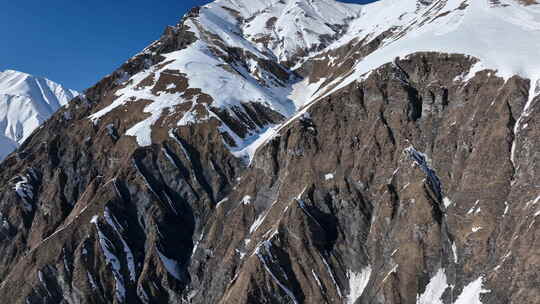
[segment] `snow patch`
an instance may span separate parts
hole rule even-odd
[[[258,149],[274,138],[278,136],[276,125],[268,125],[257,133],[254,134],[244,139],[238,139],[238,141],[242,141],[242,144],[237,147],[230,148],[232,154],[237,158],[246,159],[248,164],[251,164],[253,160],[255,154]]]
[[[17,177],[18,181],[14,185],[13,189],[22,201],[23,203],[23,209],[28,212],[32,211],[33,207],[30,201],[33,200],[34,194],[34,190],[32,185],[29,180],[29,177],[25,175],[22,175]]]
[[[115,249],[113,244],[100,229],[97,220],[98,219],[94,220],[93,222],[95,225],[98,232],[98,237],[99,243],[107,265],[109,265],[114,277],[115,281],[115,295],[119,302],[124,302],[126,295],[126,290],[121,272],[121,265],[120,261],[117,256],[113,252]]]
[[[90,223],[95,224],[97,225],[99,217],[98,215],[94,215],[90,221]]]
[[[0,71],[0,161],[4,158],[21,144],[39,127],[60,108],[80,94],[78,92],[64,88],[64,87],[47,79],[12,70]],[[65,111],[64,118],[67,119],[70,117],[70,113]]]
[[[252,198],[251,196],[247,195],[243,197],[241,201],[241,202],[243,205],[247,205],[251,204]]]
[[[444,197],[443,199],[443,203],[445,207],[445,208],[449,208],[453,203],[448,197]]]
[[[258,217],[255,221],[251,226],[249,230],[250,235],[251,234],[255,231],[256,231],[259,226],[263,223],[266,215],[266,213],[258,216]]]
[[[332,281],[340,298],[342,298],[343,297],[341,291],[341,289],[337,282],[335,278],[334,273],[332,269],[326,260],[327,259],[323,256],[321,256],[321,258],[323,262],[324,263],[328,273],[329,274]]]
[[[156,249],[163,265],[167,271],[169,273],[176,279],[180,281],[182,277],[180,272],[181,266],[180,268],[180,263],[173,259],[167,257],[158,250],[160,249]]]
[[[322,291],[324,291],[323,285],[322,285],[319,277],[312,268],[312,274],[317,283],[317,284],[321,290]]]
[[[476,200],[478,201],[475,201],[474,205],[468,210],[467,215],[473,214],[473,211],[474,213],[477,207],[480,202],[480,200]]]
[[[349,280],[349,294],[347,297],[347,304],[355,304],[356,300],[360,298],[369,282],[371,276],[372,270],[371,266],[368,266],[358,273],[349,270],[347,275]]]
[[[288,279],[287,275],[279,263],[275,260],[271,250],[272,245],[271,240],[273,237],[277,235],[277,231],[274,231],[270,237],[266,240],[262,242],[257,247],[254,253],[259,259],[267,273],[269,274],[276,283],[287,295],[294,304],[298,304],[299,303],[294,294],[279,278],[280,276],[286,279]],[[277,273],[273,273],[272,266],[276,267],[278,271]]]
[[[458,258],[457,247],[454,241],[452,244],[452,248],[454,263],[458,264]]]
[[[465,286],[462,292],[454,304],[483,304],[480,299],[481,294],[485,293],[489,293],[490,291],[483,288],[483,284],[484,277],[479,277],[478,279],[472,282]]]
[[[477,232],[483,228],[481,227],[473,227],[472,230],[473,233]]]
[[[335,80],[337,86],[324,95],[330,94],[361,78],[367,73],[397,57],[405,57],[410,54],[425,51],[465,54],[479,59],[481,65],[473,67],[468,76],[464,76],[464,82],[473,74],[483,68],[495,70],[497,75],[506,79],[516,75],[535,80],[539,79],[540,63],[537,59],[536,50],[540,48],[540,8],[536,6],[524,6],[515,1],[506,1],[504,6],[491,6],[489,1],[468,1],[466,9],[457,9],[464,2],[460,0],[451,0],[444,2],[436,2],[419,8],[414,1],[380,0],[364,7],[361,17],[353,21],[347,34],[331,46],[337,48],[356,38],[360,40],[366,38],[371,40],[392,27],[399,27],[398,34],[388,37],[379,49],[357,62],[353,73],[344,80]]]
[[[417,304],[444,304],[441,298],[446,289],[449,287],[444,269],[441,268],[429,282],[423,294],[417,296]]]

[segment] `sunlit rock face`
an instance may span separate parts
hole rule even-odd
[[[380,1],[364,6],[325,1],[239,1],[218,1],[191,11],[175,26],[167,28],[161,38],[61,109],[0,165],[0,297],[10,303],[460,303],[534,303],[540,297],[538,273],[539,159],[537,45],[537,8],[512,1],[427,1]]]

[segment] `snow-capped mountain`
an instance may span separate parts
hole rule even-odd
[[[250,157],[259,145],[274,132],[274,123],[247,126],[240,120],[242,132],[236,132],[208,107],[227,110],[236,109],[242,102],[261,103],[284,118],[294,117],[302,106],[319,97],[327,95],[360,79],[376,68],[399,57],[422,51],[432,51],[471,55],[478,61],[471,73],[485,69],[496,70],[498,75],[506,79],[516,74],[535,81],[540,78],[534,63],[535,52],[540,36],[540,9],[535,5],[525,5],[515,0],[493,1],[467,1],[449,0],[427,1],[405,1],[383,0],[367,5],[357,5],[341,3],[331,0],[310,1],[306,0],[268,0],[262,1],[220,0],[199,9],[196,18],[188,18],[171,32],[177,32],[189,28],[196,42],[180,50],[166,54],[166,64],[154,65],[135,75],[122,75],[129,85],[120,92],[121,98],[116,99],[111,105],[92,115],[93,121],[133,98],[153,100],[146,108],[153,115],[129,130],[127,134],[138,137],[138,142],[149,146],[152,127],[163,111],[187,102],[180,92],[172,93],[164,90],[157,99],[154,85],[164,71],[178,71],[190,82],[186,88],[197,88],[212,98],[212,103],[193,104],[177,124],[181,125],[212,119],[221,120],[221,130],[232,151],[241,157]],[[313,65],[332,67],[322,73],[314,73],[301,80],[294,72]],[[158,45],[153,45],[144,51],[150,55]],[[274,68],[260,68],[269,64]],[[236,54],[229,54],[232,48]],[[243,89],[238,91],[238,83]]]
[[[526,0],[381,0],[363,6],[328,0],[220,0],[191,10],[178,24],[167,28],[161,38],[61,109],[0,166],[0,260],[0,298],[13,303],[270,303],[395,304],[399,303],[476,304],[536,303],[540,296],[539,264],[540,198],[537,179],[540,174],[540,135],[539,78],[540,4]]]
[[[234,19],[238,22],[237,26],[242,35],[262,50],[268,50],[282,62],[294,61],[299,57],[304,57],[315,51],[323,49],[330,43],[339,38],[347,31],[348,24],[359,16],[361,10],[360,6],[343,4],[332,0],[286,0],[247,1],[239,0],[220,0],[208,5],[207,8],[213,12],[201,20],[206,25],[215,25],[218,30],[223,30],[219,23],[215,23],[210,16],[218,15],[222,18],[229,19],[232,11]]]
[[[1,160],[27,139],[29,135],[62,106],[66,105],[73,98],[79,94],[72,90],[66,89],[60,85],[44,78],[37,77],[21,72],[10,70],[0,71],[0,160]]]
[[[540,48],[540,9],[539,5],[524,5],[531,2],[516,0],[492,0],[470,1],[457,0],[405,1],[382,0],[370,5],[365,6],[360,17],[351,22],[347,34],[329,48],[338,48],[354,39],[366,42],[390,31],[378,49],[355,64],[354,72],[343,81],[339,78],[340,87],[357,80],[360,76],[397,57],[424,51],[465,54],[476,58],[480,61],[473,71],[488,69],[496,70],[498,75],[506,79],[516,75],[530,79],[534,82],[540,78],[540,63],[537,59],[536,49]]]

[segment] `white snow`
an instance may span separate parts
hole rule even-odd
[[[408,30],[387,39],[382,47],[357,63],[354,68],[355,72],[340,83],[336,90],[360,78],[364,74],[385,63],[391,62],[396,57],[404,57],[409,54],[421,51],[433,51],[471,55],[479,59],[482,66],[475,67],[475,71],[482,69],[492,69],[497,71],[497,75],[506,79],[516,74],[535,81],[540,78],[540,62],[537,58],[536,50],[540,48],[540,7],[534,5],[528,6],[520,5],[518,1],[500,0],[504,5],[493,6],[486,0],[467,1],[468,6],[462,10],[457,8],[464,2],[460,0],[449,0],[439,7],[441,1],[434,1],[429,5],[418,7],[416,1],[381,0],[364,6],[362,16],[354,21],[347,35],[335,44],[335,47],[342,45],[356,36],[360,39],[367,37],[371,39],[393,26]]]
[[[522,123],[523,119],[527,118],[530,114],[531,107],[535,97],[538,95],[540,87],[540,79],[536,79],[535,83],[531,78],[531,85],[529,89],[528,100],[520,116],[516,122],[514,128],[514,135],[515,137],[511,149],[511,161],[515,168],[516,166],[516,160],[515,162],[516,155],[517,143],[519,135],[521,130],[526,127],[520,128]]]
[[[204,236],[204,232],[203,234],[202,232],[199,238],[195,243],[193,248],[192,253],[191,255],[193,256],[197,250]]]
[[[452,249],[454,261],[454,263],[458,263],[458,258],[457,247],[454,241],[452,244]]]
[[[259,226],[263,223],[265,218],[267,214],[268,213],[264,213],[258,216],[258,217],[251,226],[249,230],[250,235],[251,234],[255,231],[256,231]]]
[[[90,221],[90,223],[95,224],[97,225],[99,217],[98,215],[94,215]]]
[[[113,244],[100,229],[95,215],[91,222],[95,225],[98,232],[98,237],[101,249],[106,261],[107,265],[109,265],[112,273],[115,280],[115,295],[119,302],[124,302],[126,295],[126,291],[123,278],[121,272],[121,265],[120,261],[117,256],[113,252],[115,249]]]
[[[444,269],[441,268],[429,282],[423,294],[417,296],[417,304],[443,304],[441,298],[445,290],[449,287]]]
[[[243,205],[247,205],[251,204],[252,198],[251,196],[247,195],[243,197],[241,201],[241,202]]]
[[[247,21],[243,23],[241,29],[251,41],[265,37],[269,38],[268,48],[281,60],[285,61],[290,58],[299,50],[308,50],[313,47],[321,44],[321,35],[336,35],[330,25],[346,23],[348,18],[356,18],[359,14],[362,6],[342,3],[332,0],[319,0],[315,1],[305,0],[219,0],[207,6],[219,14],[216,8],[220,6],[226,6],[239,12]],[[274,26],[269,26],[268,22],[271,18],[275,18]],[[263,45],[258,47],[264,49]]]
[[[34,190],[32,184],[28,181],[28,176],[24,175],[18,176],[19,180],[19,181],[15,183],[13,189],[21,199],[23,203],[23,209],[28,212],[32,211],[33,207],[29,200],[32,200],[34,195]]]
[[[235,249],[235,252],[238,253],[238,254],[240,258],[241,259],[242,259],[246,256],[246,252],[242,251],[239,249]]]
[[[321,258],[323,262],[324,263],[328,273],[329,274],[332,281],[340,298],[344,297],[342,295],[340,286],[338,285],[336,280],[332,269],[326,260],[326,258],[325,257],[321,255]]]
[[[473,213],[476,209],[480,201],[481,200],[476,200],[478,201],[475,201],[474,205],[471,207],[467,213],[467,215],[473,214]]]
[[[491,292],[483,288],[483,277],[479,277],[478,279],[472,282],[465,286],[462,292],[455,302],[454,304],[484,304],[480,300],[480,294]]]
[[[299,303],[295,295],[279,278],[279,274],[288,280],[286,273],[278,262],[274,260],[271,250],[272,245],[271,240],[273,237],[277,235],[277,231],[274,231],[268,239],[260,243],[257,247],[254,253],[258,258],[266,271],[272,278],[276,283],[287,295],[293,303],[297,304]],[[280,271],[277,274],[272,271],[272,264]]]
[[[190,101],[183,98],[181,93],[168,93],[162,92],[156,96],[152,91],[152,86],[140,88],[139,83],[153,74],[155,79],[159,79],[160,75],[168,70],[178,70],[185,74],[190,88],[198,88],[213,98],[212,107],[224,109],[235,107],[241,107],[241,104],[249,102],[260,103],[287,117],[293,114],[295,110],[294,103],[287,98],[291,91],[291,87],[272,84],[269,79],[265,86],[250,72],[239,66],[235,66],[236,71],[232,72],[222,68],[228,64],[210,52],[202,34],[198,33],[202,38],[187,48],[164,55],[165,59],[169,64],[154,66],[131,77],[127,86],[117,92],[118,97],[113,103],[90,116],[91,120],[95,122],[115,109],[131,102],[151,102],[144,108],[144,112],[150,114],[147,118],[134,125],[125,134],[129,136],[135,136],[138,144],[142,146],[149,146],[152,142],[152,126],[156,123],[166,110],[172,113],[176,106]],[[227,134],[235,141],[235,145],[230,147],[231,151],[237,156],[250,160],[257,147],[272,136],[272,125],[255,131],[243,139],[222,123],[220,131]],[[187,111],[177,125],[182,126],[203,122],[212,119],[222,121],[207,104],[201,104],[205,109],[205,113],[198,113],[194,101],[191,108]],[[205,22],[205,29],[218,32],[223,30]],[[198,28],[194,21],[189,21],[191,28]],[[237,40],[242,39],[235,35]]]
[[[216,209],[223,205],[225,203],[229,201],[229,199],[227,198],[225,198],[223,199],[216,204]]]
[[[311,82],[309,78],[307,78],[302,81],[292,85],[292,91],[289,97],[294,103],[297,108],[299,109],[303,107],[312,100],[316,99],[318,95],[319,91],[318,91],[326,80],[326,78],[322,78],[315,82]]]
[[[90,282],[92,289],[97,289],[97,286],[93,277],[88,271],[87,273],[87,277],[89,282]]]
[[[249,230],[250,235],[251,234],[256,231],[259,227],[264,221],[266,217],[270,212],[275,205],[276,205],[278,201],[276,201],[278,200],[274,201],[268,209],[261,213],[255,221],[254,221]]]
[[[135,137],[140,147],[152,144],[152,128],[166,112],[173,114],[177,106],[189,102],[179,93],[152,93],[152,86],[140,88],[136,86],[143,80],[154,73],[156,79],[167,70],[178,70],[186,76],[190,88],[198,88],[213,99],[211,105],[194,103],[178,122],[176,126],[186,126],[212,120],[218,121],[219,131],[234,141],[229,148],[234,155],[251,163],[257,149],[276,136],[282,128],[301,116],[320,98],[363,78],[376,68],[399,57],[405,57],[418,51],[431,51],[466,54],[479,60],[472,68],[456,78],[456,82],[467,82],[478,72],[485,69],[495,70],[497,75],[506,79],[516,74],[531,79],[533,84],[540,78],[540,64],[536,50],[540,49],[540,5],[523,6],[512,0],[499,0],[504,5],[493,5],[487,0],[467,1],[468,6],[463,7],[464,0],[431,1],[421,5],[418,1],[381,0],[367,5],[347,4],[329,0],[219,0],[202,7],[199,17],[187,19],[186,23],[198,40],[184,49],[164,55],[166,64],[153,66],[135,75],[124,75],[125,88],[117,92],[118,98],[109,106],[89,117],[96,121],[114,109],[132,102],[148,102],[144,109],[148,116],[127,130],[126,135]],[[341,75],[328,75],[320,79],[293,79],[283,82],[259,67],[255,58],[266,60],[287,60],[299,49],[307,50],[321,44],[320,34],[331,35],[337,34],[331,24],[349,24],[348,28],[336,36],[337,40],[321,51],[310,51],[308,56],[296,62],[298,67],[309,57],[344,46],[353,41],[367,43],[393,27],[395,32],[384,40],[380,48],[353,64],[352,73]],[[229,128],[211,109],[230,110],[248,102],[262,104],[285,117],[283,124],[253,127],[247,135],[242,137]],[[219,53],[225,53],[219,44],[214,43],[215,38],[221,40],[226,46],[236,48],[249,55],[245,64],[230,63],[219,57]],[[534,105],[532,98],[537,92],[534,84],[531,89],[531,97],[521,116],[526,117]],[[341,62],[334,57],[330,57],[335,71],[340,70],[338,64],[351,64]],[[265,37],[269,38],[267,45],[255,41]],[[516,148],[514,143],[512,157],[514,161]],[[275,19],[273,26],[268,25],[271,18]],[[166,88],[173,89],[175,84],[168,84]],[[0,138],[0,144],[10,146]],[[521,117],[516,127],[522,123]],[[238,16],[229,9],[237,11]]]
[[[164,55],[166,64],[154,66],[132,76],[126,74],[118,83],[126,83],[125,87],[116,93],[118,98],[105,108],[91,115],[90,118],[95,122],[115,109],[132,102],[149,102],[143,110],[150,115],[127,130],[126,135],[135,137],[139,146],[149,146],[152,142],[152,128],[166,110],[173,114],[176,106],[190,101],[183,98],[179,92],[174,94],[161,92],[157,95],[152,92],[152,85],[140,88],[141,81],[151,75],[156,79],[168,70],[178,70],[186,76],[190,88],[198,88],[213,99],[212,105],[191,103],[191,107],[178,122],[179,127],[203,122],[211,119],[221,122],[220,131],[228,135],[235,142],[229,148],[236,157],[244,159],[250,163],[256,150],[276,135],[275,126],[269,125],[252,129],[247,136],[241,137],[232,130],[213,112],[213,108],[225,109],[240,108],[243,103],[259,103],[289,118],[301,107],[306,104],[324,81],[324,78],[312,84],[308,80],[300,82],[291,75],[289,81],[284,83],[269,72],[261,68],[254,58],[248,59],[245,66],[227,62],[215,53],[225,52],[215,41],[216,37],[221,40],[228,46],[237,48],[263,60],[274,60],[276,56],[284,60],[288,58],[300,49],[306,50],[321,43],[320,35],[334,36],[336,32],[331,25],[347,23],[349,19],[359,15],[361,6],[336,2],[332,0],[309,1],[305,0],[269,0],[257,1],[219,0],[205,6],[201,10],[199,17],[187,20],[186,24],[195,34],[198,40],[184,49]],[[261,35],[270,37],[273,42],[267,47],[255,42]],[[276,18],[275,29],[267,28],[267,22],[272,17]],[[238,11],[246,22],[239,22],[234,13],[224,7]],[[175,84],[167,84],[166,89],[173,89]],[[201,104],[204,109],[201,114]]]
[[[443,203],[445,207],[445,208],[449,208],[453,203],[448,197],[444,197],[443,199]]]
[[[31,134],[36,129],[52,115],[57,110],[79,94],[75,91],[66,89],[60,85],[47,79],[12,70],[0,71],[0,161],[26,140]]]
[[[243,144],[237,148],[231,148],[233,155],[239,158],[244,158],[248,160],[248,164],[251,164],[256,151],[262,146],[272,139],[278,135],[275,125],[270,125],[255,134],[247,138],[242,140]]]
[[[383,279],[383,284],[388,279],[391,274],[396,272],[399,266],[397,263],[396,265],[394,265],[392,269],[387,273]]]
[[[349,280],[349,293],[347,297],[347,304],[355,304],[356,300],[360,298],[369,282],[372,271],[372,267],[368,266],[358,273],[352,271],[348,271],[347,275]]]
[[[156,249],[163,265],[169,274],[170,273],[176,280],[181,280],[180,265],[176,260],[169,258],[164,255],[157,249]]]
[[[328,180],[326,181],[334,179],[334,174],[332,173],[327,174],[325,176],[325,180]]]
[[[322,291],[324,290],[319,277],[312,268],[312,274],[317,283],[317,284]]]
[[[124,239],[121,233],[123,229],[114,216],[110,212],[108,208],[106,208],[104,214],[105,219],[107,223],[111,226],[116,233],[123,246],[123,250],[125,255],[127,265],[130,276],[130,281],[135,282],[136,280],[136,275],[135,262],[133,254],[130,248]]]
[[[540,196],[538,196],[538,197],[533,200],[532,200],[529,202],[528,202],[526,206],[529,207],[529,206],[533,206],[539,203],[540,201]]]

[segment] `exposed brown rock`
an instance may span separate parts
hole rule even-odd
[[[522,114],[530,93],[531,81],[515,76],[506,81],[487,69],[464,81],[477,59],[459,54],[416,53],[382,66],[365,78],[314,102],[303,115],[282,125],[279,134],[260,147],[250,165],[230,153],[236,142],[222,128],[227,128],[243,139],[264,126],[283,123],[286,117],[260,103],[246,100],[231,108],[214,108],[212,97],[190,86],[185,74],[174,70],[144,79],[138,86],[152,88],[152,94],[179,93],[184,102],[165,110],[152,129],[152,145],[140,148],[135,139],[124,134],[134,124],[151,115],[143,110],[152,100],[132,99],[95,122],[87,117],[111,104],[131,76],[151,66],[163,66],[164,54],[193,43],[194,35],[182,24],[167,29],[161,39],[59,111],[0,166],[0,300],[15,303],[415,303],[438,271],[443,269],[449,286],[442,295],[443,304],[453,303],[469,283],[483,277],[482,303],[536,303],[539,298],[538,193],[537,178],[540,174],[539,107],[523,119]],[[326,77],[327,82],[351,73],[350,66],[378,48],[386,38],[400,33],[395,28],[370,41],[357,41],[313,58],[295,72],[316,82]],[[203,38],[213,42],[211,52],[225,61],[222,68],[234,74],[250,60],[258,60],[258,76],[265,72],[282,85],[295,76],[283,63],[260,59],[252,54],[229,46],[210,32]],[[190,110],[204,122],[179,126],[177,122]],[[351,291],[362,283],[367,287],[351,298]],[[517,133],[514,128],[521,116],[523,127]],[[184,18],[195,18],[200,11],[194,10]],[[70,120],[63,119],[66,111],[73,114]]]

